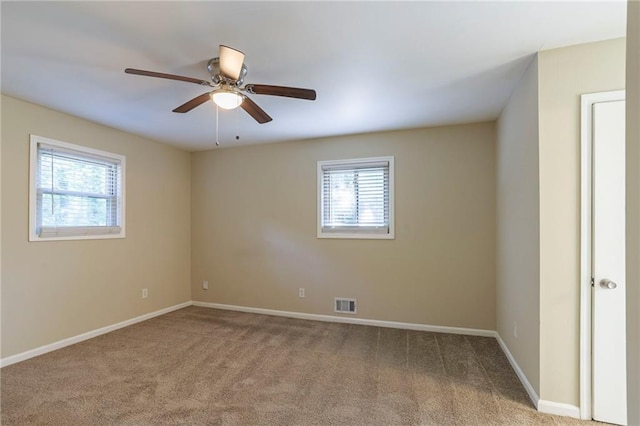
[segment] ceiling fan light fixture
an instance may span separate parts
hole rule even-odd
[[[240,106],[243,100],[243,96],[235,91],[228,89],[219,89],[211,93],[211,97],[214,103],[221,108],[226,109],[234,109]]]

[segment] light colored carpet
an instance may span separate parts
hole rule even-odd
[[[291,319],[195,307],[188,307],[0,370],[2,425],[46,424],[51,425],[398,425],[548,425],[589,423],[567,418],[540,414],[535,410],[495,339]]]

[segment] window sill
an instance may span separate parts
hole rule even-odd
[[[388,239],[395,239],[393,232],[389,233],[353,233],[327,232],[320,232],[316,235],[318,239]]]
[[[29,241],[34,242],[50,241],[73,240],[85,240],[104,239],[125,238],[125,233],[123,227],[100,227],[96,228],[88,227],[72,227],[68,228],[49,228],[45,230],[40,234],[31,232],[29,237]]]

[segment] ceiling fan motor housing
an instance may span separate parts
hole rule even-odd
[[[220,68],[220,60],[218,56],[209,60],[207,68],[211,76],[212,81],[215,85],[224,84],[236,86],[241,86],[247,73],[247,67],[243,62],[239,77],[236,81],[225,77],[221,75]]]

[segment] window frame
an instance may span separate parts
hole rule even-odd
[[[105,239],[125,238],[125,195],[126,157],[122,155],[86,147],[36,135],[30,134],[29,203],[29,242]],[[92,157],[98,157],[120,163],[120,188],[119,231],[113,232],[114,226],[75,226],[61,227],[60,234],[43,236],[38,233],[38,204],[37,200],[38,194],[37,182],[38,176],[38,148],[40,144],[71,151],[80,155],[86,154],[87,158]]]
[[[317,162],[317,238],[342,239],[395,239],[394,226],[394,156],[386,156],[382,157],[374,157],[336,160],[323,160]],[[323,169],[324,166],[336,166],[343,167],[353,165],[356,169],[360,164],[371,163],[379,163],[381,162],[388,162],[389,168],[389,217],[388,232],[382,232],[378,229],[366,229],[358,230],[353,227],[343,230],[338,230],[324,231],[322,226],[323,214],[323,178],[324,174]]]

